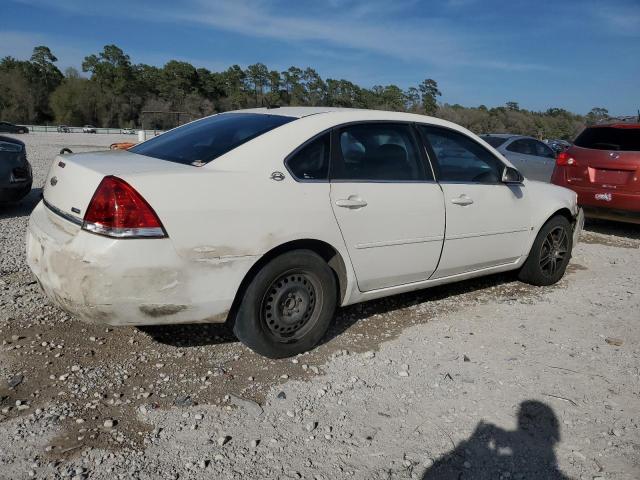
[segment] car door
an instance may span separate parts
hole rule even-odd
[[[504,149],[505,155],[522,174],[528,179],[549,182],[550,174],[547,178],[546,173],[548,168],[545,164],[545,158],[537,156],[536,143],[538,143],[536,140],[527,138],[519,138],[506,145]]]
[[[550,182],[555,166],[556,152],[543,142],[537,140],[533,140],[536,154],[540,167],[540,172],[538,180],[546,182]]]
[[[433,278],[441,278],[514,262],[524,254],[529,235],[530,222],[529,203],[525,185],[507,185],[501,182],[504,165],[499,159],[468,135],[448,128],[429,126],[419,126],[432,162],[436,168],[436,175],[444,194],[446,213],[446,233],[441,260]]]
[[[434,180],[433,173],[419,144],[414,128],[408,123],[367,122],[347,125],[336,129],[333,136],[330,198],[332,207],[354,268],[359,289],[366,291],[427,280],[436,269],[441,254],[445,225],[445,215],[442,190]]]

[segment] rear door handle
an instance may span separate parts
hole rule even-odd
[[[466,206],[474,203],[473,199],[464,194],[463,194],[458,197],[450,200],[452,203],[457,205]]]
[[[335,202],[337,206],[345,208],[354,209],[361,208],[367,206],[367,202],[363,200],[359,197],[354,195],[350,195],[347,199],[340,199]]]

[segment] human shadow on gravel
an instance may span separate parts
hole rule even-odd
[[[339,336],[358,322],[373,315],[386,313],[411,307],[422,303],[474,292],[493,287],[497,287],[515,281],[514,273],[504,273],[464,281],[401,294],[340,308],[327,333],[321,341],[319,345],[327,343]],[[147,326],[138,328],[160,343],[178,347],[195,347],[234,342],[238,341],[228,324],[183,324],[178,325]],[[525,288],[524,284],[518,284]]]
[[[560,440],[559,422],[552,408],[540,401],[528,400],[521,403],[518,413],[518,428],[512,432],[488,423],[480,421],[471,437],[458,444],[455,448],[438,459],[434,463],[423,475],[422,480],[490,480],[502,478],[523,479],[540,479],[559,480],[570,479],[558,469],[554,448]]]
[[[0,203],[0,219],[16,218],[23,217],[30,215],[32,211],[41,199],[42,189],[38,187],[32,189],[24,198],[16,202]]]

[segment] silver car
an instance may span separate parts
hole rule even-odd
[[[555,166],[556,153],[548,145],[532,137],[508,134],[485,134],[480,137],[502,154],[528,179],[549,182]]]

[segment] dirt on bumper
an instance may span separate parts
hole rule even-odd
[[[205,273],[186,269],[182,260],[176,253],[169,239],[147,240],[144,248],[136,249],[137,256],[130,255],[133,242],[146,242],[142,240],[118,241],[79,231],[78,227],[55,217],[40,203],[31,215],[27,236],[27,261],[39,284],[48,297],[63,309],[87,322],[114,325],[151,325],[177,323],[224,322],[232,299],[214,297],[210,302],[192,298],[189,286],[194,282],[198,282],[198,274]],[[129,254],[125,255],[119,251],[127,247]]]

